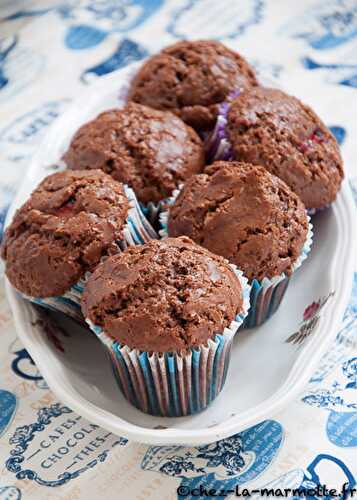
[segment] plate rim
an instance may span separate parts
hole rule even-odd
[[[357,233],[353,220],[355,208],[348,180],[345,179],[336,201],[330,210],[335,212],[338,225],[338,232],[343,237],[337,238],[337,245],[332,262],[328,270],[330,282],[336,292],[329,305],[325,310],[313,335],[301,349],[284,383],[270,396],[255,406],[213,426],[200,429],[182,429],[175,427],[164,429],[154,429],[131,423],[99,407],[87,400],[73,388],[69,390],[59,382],[43,358],[40,346],[33,342],[27,331],[26,322],[20,305],[24,302],[5,277],[5,290],[13,315],[17,333],[50,387],[57,397],[80,415],[110,431],[134,441],[154,445],[191,445],[207,444],[232,435],[275,415],[297,397],[308,381],[322,356],[334,339],[341,326],[344,312],[350,296],[353,280],[354,260],[357,238]],[[5,223],[6,228],[16,209],[23,201],[24,193],[28,191],[28,184],[43,164],[41,158],[47,143],[52,144],[51,138],[55,137],[68,116],[72,115],[84,101],[89,101],[97,88],[99,94],[100,87],[107,88],[112,81],[119,88],[118,78],[131,71],[141,63],[133,63],[104,77],[89,86],[50,127],[31,160],[30,165],[8,212]]]

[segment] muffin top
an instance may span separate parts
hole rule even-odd
[[[243,93],[237,98],[233,102],[228,113],[227,135],[231,143],[235,159],[263,166],[286,182],[294,192],[298,194],[307,208],[321,208],[334,200],[339,189],[343,178],[343,167],[338,145],[333,135],[312,110],[294,97],[288,95],[280,90],[259,87]]]
[[[263,168],[244,163],[219,161],[206,168],[204,173],[193,177],[186,183],[174,204],[170,209],[168,221],[168,231],[170,236],[187,235],[196,242],[213,252],[226,258],[238,266],[249,280],[275,277],[282,273],[291,274],[293,265],[300,254],[307,236],[308,222],[304,206],[296,194],[282,181]]]
[[[101,113],[97,118],[82,126],[76,133],[64,158],[69,168],[74,170],[93,169],[100,169],[109,174],[115,179],[127,184],[133,188],[139,200],[144,203],[157,202],[169,196],[176,187],[185,179],[198,172],[202,171],[204,164],[204,150],[201,140],[194,130],[173,114],[169,112],[155,110],[139,104],[131,103],[126,107],[122,109],[114,109]]]
[[[170,352],[183,350],[204,344],[217,333],[221,333],[241,311],[243,304],[242,289],[238,279],[226,260],[213,254],[195,244],[187,237],[153,240],[142,246],[130,247],[121,254],[109,258],[100,264],[87,282],[82,299],[82,308],[83,314],[121,344],[147,352]]]
[[[214,127],[218,111],[218,105],[226,99],[230,92],[239,89],[246,89],[258,84],[253,70],[243,57],[216,41],[208,40],[206,41],[181,41],[164,49],[158,54],[151,57],[141,68],[132,83],[129,99],[158,109],[172,110],[186,122],[197,130],[206,130]]]
[[[88,270],[92,270],[98,263],[102,257],[118,250],[115,241],[122,238],[122,232],[127,216],[129,204],[124,192],[123,186],[101,171],[97,170],[88,172],[77,172],[67,171],[56,173],[45,178],[22,207],[17,211],[11,224],[6,231],[2,248],[2,256],[6,262],[6,275],[15,288],[27,295],[37,297],[45,297],[61,295],[80,280]]]

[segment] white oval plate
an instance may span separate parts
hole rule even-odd
[[[82,416],[114,433],[144,443],[160,445],[166,444],[193,445],[206,444],[234,434],[271,417],[297,397],[311,376],[319,361],[338,331],[350,293],[355,252],[355,240],[353,220],[354,204],[346,180],[334,206],[313,218],[315,236],[311,255],[293,277],[280,309],[268,322],[258,329],[238,332],[233,348],[231,363],[225,387],[220,395],[207,410],[197,415],[178,418],[163,418],[146,415],[130,405],[118,390],[108,361],[99,341],[92,334],[60,315],[55,318],[68,335],[59,332],[49,335],[43,327],[34,321],[34,309],[17,294],[10,284],[6,282],[6,288],[19,336],[51,388],[62,401]],[[33,159],[26,178],[11,208],[8,220],[42,178],[52,171],[50,164],[57,161],[66,149],[71,137],[80,125],[103,110],[119,105],[118,94],[124,95],[128,80],[138,66],[135,64],[101,79],[86,90],[64,115],[57,120]],[[333,292],[319,312],[316,306],[309,310],[316,315],[310,322],[316,324],[311,330],[305,323],[305,339],[300,335],[301,343],[286,342],[290,336],[301,329],[304,310],[311,304],[323,301]],[[58,344],[62,345],[64,351],[58,349]]]

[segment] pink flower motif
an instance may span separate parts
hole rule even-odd
[[[303,316],[303,320],[306,321],[308,320],[315,315],[315,314],[320,308],[320,303],[318,302],[312,302],[305,310]]]

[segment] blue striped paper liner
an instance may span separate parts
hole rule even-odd
[[[130,205],[126,223],[123,229],[123,239],[117,242],[119,253],[130,246],[143,244],[153,239],[157,239],[158,235],[144,215],[139,203],[133,190],[124,184],[124,189]],[[78,321],[84,321],[80,307],[80,301],[84,285],[91,273],[86,273],[86,275],[61,296],[49,297],[43,298],[31,297],[24,295],[24,297],[34,303],[52,310],[59,311],[69,316]]]
[[[280,275],[271,279],[265,278],[261,281],[254,279],[251,284],[251,297],[250,295],[251,308],[247,317],[244,322],[244,327],[251,328],[259,326],[269,319],[278,309],[286,292],[290,279],[284,272]],[[313,230],[310,217],[307,214],[308,222],[308,233],[301,253],[299,257],[292,266],[292,275],[301,265],[308,255],[311,249],[313,237]]]
[[[113,369],[119,388],[129,402],[142,411],[151,415],[176,417],[197,413],[203,410],[216,398],[223,388],[227,374],[233,338],[244,321],[249,310],[250,287],[247,280],[236,266],[231,265],[242,286],[243,296],[243,302],[242,311],[222,333],[217,333],[213,339],[208,340],[206,345],[179,352],[167,353],[144,352],[121,345],[104,332],[101,327],[94,325],[90,320],[86,320],[92,330],[106,347],[110,356]]]
[[[290,278],[284,272],[280,275],[270,279],[265,277],[262,281],[254,279],[251,283],[250,308],[249,313],[244,322],[244,327],[251,328],[259,326],[269,319],[277,310],[284,296],[288,286]],[[292,266],[292,274],[299,268],[308,255],[312,246],[313,234],[313,228],[310,217],[307,211],[308,227],[308,233],[301,254]],[[160,214],[160,224],[161,228],[159,232],[162,239],[168,237],[167,225],[169,214],[169,207],[173,205],[182,189],[183,185],[180,185],[178,189],[174,191],[172,196],[167,201],[168,208]]]
[[[84,319],[82,314],[80,305],[64,296],[50,297],[45,299],[37,298],[30,297],[23,295],[26,299],[33,303],[53,311],[60,312],[70,317],[76,321],[84,324]]]
[[[141,209],[147,219],[150,223],[155,228],[158,226],[160,213],[165,210],[167,199],[164,199],[157,203],[151,202],[150,202],[146,204],[140,203]]]

